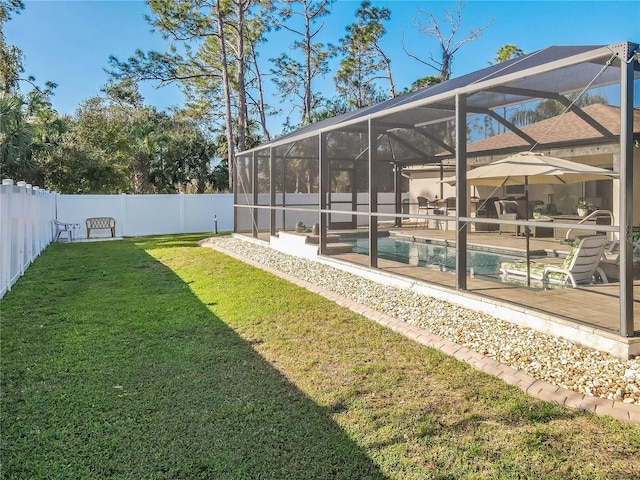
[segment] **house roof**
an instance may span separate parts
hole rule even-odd
[[[600,142],[607,139],[598,129],[574,112],[568,112],[562,115],[548,118],[521,128],[522,132],[533,138],[540,145],[560,144],[565,142],[584,143],[589,140]],[[467,153],[476,153],[488,151],[497,151],[518,148],[531,148],[531,144],[520,136],[511,131],[468,144]],[[594,104],[581,108],[583,112],[599,125],[608,131],[614,138],[620,134],[620,108],[603,104]],[[634,133],[640,133],[640,109],[634,109]]]

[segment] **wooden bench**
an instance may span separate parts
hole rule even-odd
[[[110,229],[111,233],[111,237],[115,237],[115,219],[111,217],[93,217],[91,218],[87,218],[85,222],[86,224],[87,235],[87,239],[91,238],[90,237],[90,231],[94,229]]]

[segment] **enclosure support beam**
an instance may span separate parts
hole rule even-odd
[[[555,100],[559,102],[579,117],[606,138],[613,138],[614,136],[610,131],[592,117],[585,113],[582,109],[578,107],[570,100],[566,97],[558,93],[541,91],[530,89],[519,88],[504,86],[498,86],[486,90],[500,93],[518,95],[525,97],[538,98],[543,98]]]
[[[254,151],[252,155],[252,177],[251,181],[252,193],[252,230],[254,238],[258,238],[258,210],[259,209],[255,208],[258,204],[258,152]]]
[[[377,191],[378,187],[377,175],[378,169],[376,163],[377,141],[377,134],[375,124],[370,118],[368,121],[368,149],[369,153],[368,164],[369,194],[369,268],[377,268],[378,264],[378,219],[377,215],[378,209]],[[354,184],[353,188],[356,188]]]
[[[620,60],[621,68],[620,166],[619,213],[620,265],[620,336],[630,337],[634,335],[633,286],[632,226],[633,222],[633,200],[635,196],[633,190],[633,120],[634,76],[635,65],[633,44],[626,43],[621,45],[621,51],[617,52]]]
[[[471,113],[479,113],[487,115],[491,117],[514,133],[531,145],[535,145],[537,143],[535,139],[528,135],[519,128],[514,124],[492,110],[484,108],[474,109]]]
[[[447,151],[453,154],[455,153],[455,149],[435,136],[425,131],[420,127],[414,127],[414,131],[420,135],[446,150]]]
[[[387,136],[395,141],[409,150],[422,157],[426,157],[426,153],[422,151],[415,147],[410,143],[406,141],[394,134],[390,132],[387,132]]]
[[[466,272],[467,256],[467,222],[460,222],[460,217],[467,217],[467,211],[467,125],[466,118],[467,114],[466,103],[466,96],[459,94],[456,97],[456,114],[455,131],[456,153],[456,219],[455,223],[456,227],[456,290],[467,290],[467,276]]]
[[[286,231],[287,226],[286,219],[286,209],[283,207],[286,207],[286,196],[287,188],[286,177],[288,157],[289,150],[286,155],[283,157],[282,166],[282,200],[281,204],[282,208],[281,222],[282,227],[281,228]]]
[[[274,148],[270,146],[269,151],[269,158],[270,192],[270,235],[275,236],[276,234],[276,211],[274,208],[276,205],[276,172],[275,163]]]
[[[395,213],[399,214],[403,213],[402,208],[402,183],[401,166],[394,162],[393,166],[394,168],[393,172],[394,176],[394,185],[395,207]],[[402,227],[403,218],[396,217],[394,223],[397,228]],[[409,213],[409,211],[406,212]]]
[[[326,213],[327,205],[327,197],[329,189],[327,147],[326,149],[327,133],[319,133],[319,157],[318,161],[319,165],[319,203],[320,207],[319,230],[319,253],[324,256],[327,252],[327,242],[328,214]]]
[[[235,168],[231,168],[232,183],[233,201],[234,205],[233,228],[233,232],[238,232],[238,215],[240,210],[237,206],[238,202],[238,169],[236,164]],[[236,158],[230,158],[229,160],[233,165],[237,162]]]

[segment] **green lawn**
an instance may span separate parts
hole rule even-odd
[[[319,296],[209,249],[195,247],[200,236],[165,236],[96,243],[51,244],[0,303],[2,479],[84,479],[115,478],[148,479],[421,479],[502,478],[507,479],[640,478],[640,427],[534,400],[520,391],[430,348],[425,348]]]

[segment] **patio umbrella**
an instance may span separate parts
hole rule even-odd
[[[528,152],[522,152],[471,170],[467,174],[467,184],[472,185],[494,186],[525,185],[525,206],[526,218],[529,219],[528,184],[568,184],[596,180],[603,180],[617,178],[618,174],[606,169],[582,164],[538,153]],[[530,286],[530,273],[529,228],[525,226],[527,274],[527,285]],[[455,186],[455,177],[448,177],[441,181]]]
[[[522,152],[511,156],[471,170],[467,174],[467,184],[474,185],[493,186],[497,187],[510,185],[539,184],[569,184],[595,180],[602,180],[618,178],[618,174],[606,169],[595,167],[537,153],[527,152]],[[455,177],[446,177],[441,181],[455,186]]]

